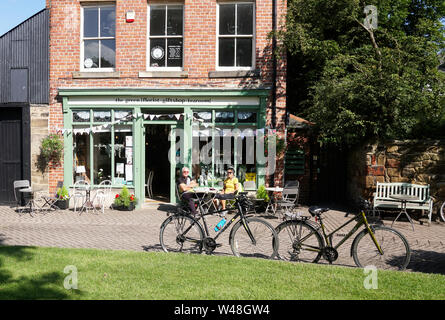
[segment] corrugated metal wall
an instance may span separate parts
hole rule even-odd
[[[34,104],[49,104],[49,14],[48,10],[44,9],[7,33],[0,37],[0,103],[21,102],[28,102]],[[24,72],[15,73],[25,76],[27,75],[26,88],[21,87],[17,88],[11,85],[11,69],[25,69]],[[21,99],[26,99],[26,101],[12,101]],[[18,81],[18,83],[23,83],[23,81]],[[25,90],[26,94],[21,93]]]

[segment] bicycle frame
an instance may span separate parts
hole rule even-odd
[[[246,224],[245,216],[241,207],[236,199],[237,210],[237,214],[227,223],[224,226],[213,239],[215,240],[223,233],[228,229],[230,225],[234,222],[240,217],[242,224],[250,238],[253,244],[256,244],[256,241],[247,223]],[[198,224],[201,217],[203,222],[204,228],[205,236],[210,238],[210,233],[207,224],[206,220],[204,217],[208,215],[212,215],[228,211],[226,210],[213,211],[215,212],[209,213],[201,214],[200,218],[194,219]],[[201,213],[204,211],[202,207],[202,199],[198,198],[198,205]],[[193,227],[194,223],[192,223],[189,228],[182,233],[185,234]]]
[[[350,238],[361,226],[365,225],[365,227],[371,237],[379,252],[383,255],[383,251],[380,246],[366,218],[364,211],[361,211],[359,215],[349,220],[339,227],[330,233],[326,235],[326,230],[321,216],[319,217],[320,221],[320,225],[322,232],[324,238],[328,247],[332,247],[336,250]],[[344,236],[337,245],[333,247],[331,240],[334,234],[348,225],[354,221],[357,221],[356,225],[352,229],[349,233]],[[308,238],[312,235],[312,233],[300,240],[303,241]]]

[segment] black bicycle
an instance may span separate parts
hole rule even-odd
[[[229,244],[234,255],[238,257],[256,257],[272,259],[277,256],[279,240],[274,227],[264,220],[256,217],[246,215],[248,208],[252,205],[246,196],[247,193],[243,192],[238,194],[225,194],[216,196],[217,199],[226,200],[235,200],[235,207],[238,209],[236,215],[227,222],[218,232],[213,238],[209,233],[209,226],[206,220],[205,216],[224,213],[223,210],[210,212],[202,207],[203,200],[199,196],[196,200],[199,214],[195,217],[182,206],[162,223],[160,230],[160,241],[162,248],[165,252],[201,253],[204,249],[206,253],[211,253],[222,244],[217,243],[217,239],[236,221],[231,230],[229,238]]]
[[[322,214],[330,209],[317,207],[310,207],[309,212],[319,223],[309,220],[309,217],[299,217],[293,216],[280,224],[276,228],[280,240],[278,257],[283,260],[307,262],[317,263],[323,256],[330,264],[339,258],[337,249],[348,239],[364,225],[364,229],[355,237],[351,246],[351,255],[358,267],[374,266],[378,269],[387,269],[404,270],[410,262],[411,251],[407,240],[401,233],[394,229],[380,225],[369,224],[366,217],[364,209],[357,215],[329,234],[326,233],[326,228],[323,222]],[[343,238],[334,246],[333,237],[340,230],[352,222],[356,222],[356,224],[349,233],[338,235]]]

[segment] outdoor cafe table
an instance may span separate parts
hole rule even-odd
[[[414,230],[414,226],[413,222],[411,218],[407,212],[406,207],[407,202],[414,201],[419,201],[419,197],[411,195],[399,194],[393,194],[389,196],[389,197],[393,199],[398,200],[401,202],[401,210],[394,221],[392,223],[391,228],[393,225],[403,212],[408,218],[408,219],[412,226],[413,232]]]
[[[269,207],[272,211],[274,215],[275,215],[277,207],[277,201],[275,193],[278,192],[283,192],[284,188],[278,187],[266,187],[265,189],[271,194],[269,198],[270,199],[267,205],[265,212],[267,213],[269,209]]]
[[[34,195],[35,193],[43,191],[43,189],[42,188],[38,188],[26,187],[28,188],[24,188],[17,190],[22,193],[26,193],[30,194],[30,199],[26,205],[25,207],[28,207],[28,205],[30,210],[30,214],[32,217],[36,209],[39,209],[39,206],[35,203],[35,199]]]
[[[80,211],[79,215],[85,210],[87,213],[89,209],[92,209],[94,213],[98,213],[94,205],[94,200],[95,199],[91,200],[91,191],[93,187],[91,185],[87,184],[82,185],[84,184],[78,186],[75,188],[81,190],[85,191],[85,201],[82,206]]]

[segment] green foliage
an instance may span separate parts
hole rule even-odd
[[[65,186],[64,184],[61,189],[60,187],[57,191],[57,197],[61,200],[65,200],[69,199],[69,193],[66,187]]]
[[[269,197],[268,192],[265,187],[266,186],[262,185],[257,189],[256,198],[259,199],[263,199],[267,202],[269,201]]]
[[[289,99],[289,104],[296,107],[293,111],[317,124],[320,141],[353,145],[369,139],[437,137],[445,134],[445,75],[438,71],[440,51],[445,49],[444,27],[440,21],[445,15],[445,2],[441,0],[380,0],[373,3],[378,11],[378,26],[374,31],[365,27],[364,1],[354,0],[327,1],[323,0],[290,0],[285,30],[278,34],[291,54],[288,91],[295,92],[294,100]]]
[[[63,149],[63,143],[59,136],[56,134],[50,134],[42,140],[40,148],[40,156],[47,162],[52,161],[56,163],[60,161],[62,155]]]
[[[119,206],[130,207],[130,204],[133,203],[135,204],[133,205],[137,205],[137,198],[133,195],[135,194],[131,194],[126,186],[123,186],[122,190],[121,190],[120,194],[117,194],[114,201],[115,206]]]

